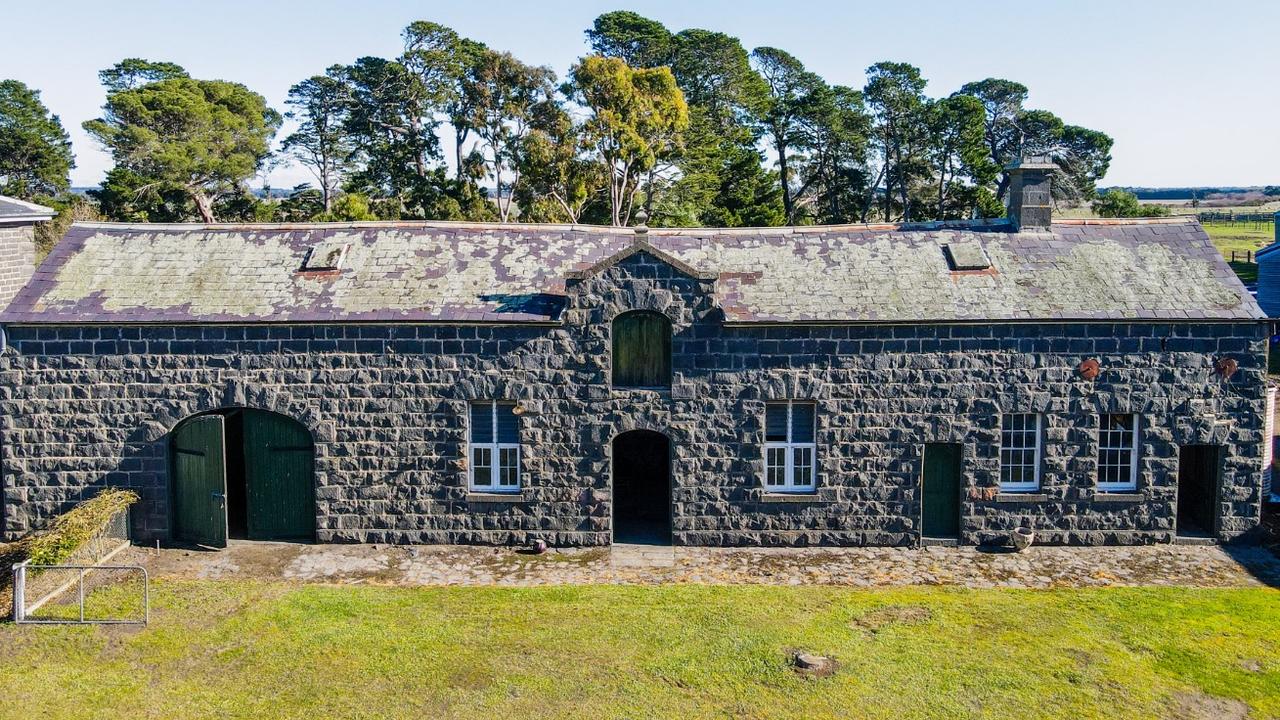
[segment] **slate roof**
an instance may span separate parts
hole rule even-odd
[[[42,221],[51,219],[56,213],[53,209],[6,196],[0,195],[0,223],[19,221]]]
[[[1005,221],[743,229],[653,229],[641,236],[629,229],[560,225],[506,225],[451,223],[387,223],[291,225],[153,225],[75,224],[0,319],[12,323],[146,322],[151,323],[378,321],[518,322],[559,320],[567,284],[638,252],[650,253],[687,274],[714,280],[716,299],[729,322],[943,322],[1125,319],[1252,320],[1265,317],[1194,218],[1114,221],[1062,221],[1046,231],[1017,232]]]

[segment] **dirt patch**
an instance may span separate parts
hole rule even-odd
[[[1195,691],[1178,693],[1174,696],[1170,716],[1170,720],[1248,720],[1250,716],[1249,706],[1241,701],[1222,698]]]
[[[796,673],[803,676],[818,678],[830,677],[838,671],[839,663],[833,658],[802,651],[792,651],[791,656],[791,666]]]
[[[894,625],[909,625],[922,623],[932,619],[932,612],[929,608],[921,606],[888,606],[869,611],[851,622],[853,628],[874,634]]]
[[[301,544],[268,542],[236,543],[223,550],[171,548],[155,549],[137,545],[118,558],[119,563],[145,565],[152,578],[187,579],[280,579],[288,566],[310,546]]]

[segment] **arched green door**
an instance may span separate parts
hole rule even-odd
[[[176,539],[214,547],[225,547],[227,539],[226,471],[224,418],[215,414],[193,418],[183,423],[174,431],[171,440],[173,534]]]
[[[258,410],[244,410],[244,444],[247,517],[247,532],[249,539],[267,540],[280,539],[313,539],[315,535],[314,448],[311,436],[307,429],[292,419],[272,413]]]

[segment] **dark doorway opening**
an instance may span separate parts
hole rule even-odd
[[[197,416],[183,422],[173,432],[170,445],[173,534],[175,539],[215,547],[225,546],[227,539],[276,540],[312,540],[315,534],[314,446],[308,429],[286,416],[254,409],[230,409]]]
[[[1212,537],[1216,528],[1216,511],[1220,458],[1220,447],[1215,445],[1187,445],[1180,448],[1179,461],[1177,507],[1177,534],[1187,536]]]
[[[960,445],[948,443],[930,443],[925,445],[923,459],[922,532],[925,538],[948,539],[958,539],[960,526],[960,494],[962,470]]]
[[[666,436],[653,431],[637,430],[617,435],[612,445],[613,509],[614,543],[670,544],[672,535],[671,510],[670,443]]]

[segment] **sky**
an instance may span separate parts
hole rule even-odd
[[[945,96],[969,81],[995,76],[1019,81],[1030,88],[1029,106],[1051,110],[1070,123],[1104,131],[1115,139],[1112,165],[1103,185],[1149,186],[1280,185],[1280,3],[1273,0],[1221,0],[1211,3],[1170,0],[899,0],[895,2],[770,0],[571,2],[561,0],[460,2],[389,0],[211,0],[199,3],[168,0],[66,0],[53,4],[26,0],[5,4],[0,20],[11,27],[0,50],[0,79],[17,79],[36,89],[71,134],[78,165],[71,175],[76,186],[97,185],[111,161],[81,129],[81,122],[97,117],[105,97],[95,74],[127,56],[177,62],[195,77],[243,82],[283,112],[289,86],[330,66],[368,55],[393,57],[400,52],[400,29],[415,19],[433,20],[530,63],[548,65],[561,75],[588,49],[582,32],[603,12],[626,8],[660,21],[673,31],[697,27],[733,34],[749,49],[767,45],[786,49],[831,83],[863,87],[866,67],[881,60],[907,61],[921,68],[931,96]],[[286,188],[311,179],[302,167],[284,167],[271,174],[272,185]]]

